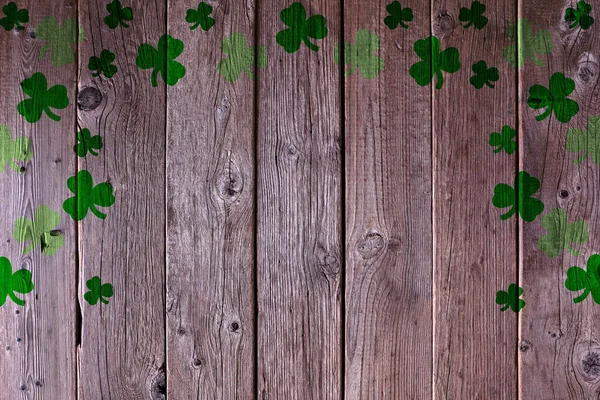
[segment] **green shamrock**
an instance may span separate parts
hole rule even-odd
[[[508,126],[504,126],[500,132],[502,133],[494,132],[490,135],[489,144],[493,147],[497,147],[494,151],[494,153],[498,153],[504,150],[508,155],[513,154],[517,147],[517,143],[514,139],[516,136],[516,130]]]
[[[533,177],[524,171],[520,171],[515,178],[514,185],[517,190],[510,186],[502,183],[497,185],[494,189],[494,195],[492,199],[492,203],[495,207],[500,208],[512,207],[508,212],[500,216],[500,220],[506,220],[512,217],[518,211],[522,219],[527,222],[531,222],[535,220],[537,216],[543,212],[544,208],[543,202],[536,198],[532,197],[540,188],[540,182],[537,178]]]
[[[65,20],[62,25],[59,25],[56,19],[52,16],[48,16],[42,20],[35,30],[37,37],[46,43],[40,50],[40,56],[43,60],[47,52],[51,49],[51,55],[50,59],[52,64],[57,67],[69,64],[75,62],[76,47],[77,43],[83,41],[85,37],[85,33],[81,27],[79,29],[79,35],[76,19],[72,18]]]
[[[4,172],[7,163],[15,172],[23,172],[22,168],[18,166],[15,162],[16,161],[26,162],[31,160],[32,154],[31,142],[29,138],[21,136],[16,138],[13,141],[9,128],[5,125],[0,125],[0,173]]]
[[[588,242],[588,231],[586,221],[580,220],[568,223],[566,212],[560,208],[556,208],[551,211],[542,217],[542,225],[549,233],[543,236],[539,239],[537,244],[539,249],[543,251],[548,257],[553,258],[557,257],[561,252],[564,247],[573,255],[578,256],[580,252],[573,248],[571,244],[577,244],[581,245]]]
[[[514,43],[504,48],[503,55],[506,61],[510,63],[512,67],[522,68],[529,58],[535,64],[539,66],[544,66],[544,61],[537,58],[537,54],[543,55],[547,55],[551,54],[553,47],[552,36],[550,32],[546,30],[540,30],[534,34],[528,20],[524,18],[519,18],[517,23],[508,25],[506,31],[508,39]]]
[[[579,106],[576,101],[566,98],[577,88],[573,79],[566,78],[564,74],[557,72],[552,75],[548,88],[538,84],[532,86],[529,91],[529,97],[527,101],[530,108],[538,110],[546,107],[546,111],[536,117],[536,121],[542,121],[552,114],[553,109],[557,120],[563,123],[569,122],[573,116],[577,114],[579,110]]]
[[[586,30],[591,27],[594,22],[594,18],[589,15],[592,9],[591,5],[584,1],[578,1],[576,9],[572,8],[567,8],[565,14],[565,21],[572,23],[569,27],[571,29],[575,28],[578,24],[582,29]]]
[[[194,30],[200,25],[204,31],[208,31],[215,23],[215,19],[209,16],[213,12],[213,8],[205,2],[202,2],[198,5],[197,10],[193,9],[188,9],[185,18],[186,22],[193,24],[189,29]]]
[[[92,306],[97,304],[99,300],[105,304],[109,304],[109,301],[105,298],[109,298],[113,296],[113,287],[111,283],[102,284],[99,276],[95,276],[86,282],[86,286],[88,287],[89,291],[84,294],[84,299]]]
[[[26,218],[18,218],[15,222],[13,236],[16,241],[22,243],[32,242],[24,249],[22,253],[27,254],[34,250],[37,245],[40,244],[42,253],[49,256],[53,256],[64,244],[64,237],[57,229],[61,219],[59,213],[54,211],[44,204],[36,209],[33,220]]]
[[[360,29],[355,36],[355,44],[349,43],[344,43],[344,64],[351,67],[345,72],[345,76],[351,76],[358,69],[363,77],[368,80],[376,78],[379,73],[384,69],[384,60],[380,57],[373,54],[380,47],[380,38],[370,32],[366,29]],[[339,44],[334,51],[334,60],[336,64],[341,64],[341,54]]]
[[[100,57],[91,56],[89,60],[88,67],[93,73],[92,76],[97,77],[103,74],[108,78],[112,78],[116,74],[118,70],[116,66],[112,64],[116,58],[114,53],[113,53],[105,49],[101,51]]]
[[[1,8],[6,16],[0,20],[0,24],[5,30],[9,31],[16,27],[17,29],[21,29],[25,28],[20,24],[29,22],[29,14],[27,9],[23,9],[19,10],[15,2],[11,2]]]
[[[490,82],[494,82],[499,80],[499,72],[497,68],[493,67],[488,68],[485,61],[481,60],[472,66],[472,70],[476,74],[470,78],[470,83],[477,89],[481,89],[485,85],[491,88],[496,87]]]
[[[483,15],[486,9],[485,5],[476,0],[472,2],[471,8],[461,7],[459,15],[459,20],[462,22],[467,22],[467,24],[463,26],[466,29],[473,25],[475,29],[481,30],[482,28],[486,26],[488,22],[488,18]]]
[[[92,137],[89,129],[85,128],[83,130],[77,133],[77,138],[78,144],[75,145],[73,149],[79,157],[85,157],[88,152],[94,156],[98,156],[98,153],[93,149],[101,149],[103,146],[102,136],[98,135]]]
[[[159,72],[166,84],[172,86],[185,76],[186,70],[184,66],[175,60],[184,51],[184,45],[183,41],[174,38],[169,35],[162,35],[158,42],[158,49],[155,49],[152,45],[144,43],[139,46],[137,55],[136,64],[139,68],[144,70],[149,69],[153,69],[151,77],[151,83],[153,87],[158,87],[157,77]]]
[[[571,291],[577,291],[584,290],[582,294],[572,300],[575,303],[579,303],[586,299],[591,292],[592,298],[596,304],[600,304],[600,255],[594,254],[588,259],[586,267],[587,271],[579,267],[575,266],[570,267],[567,272],[567,278],[565,282],[565,287]]]
[[[408,25],[404,23],[404,21],[408,22],[413,21],[413,10],[407,7],[403,9],[399,1],[394,1],[386,6],[386,10],[390,15],[384,18],[384,22],[387,27],[392,30],[395,30],[399,25],[408,30]]]
[[[441,51],[441,45],[439,39],[434,36],[430,36],[422,40],[417,40],[414,46],[415,53],[423,60],[412,65],[409,71],[411,77],[413,77],[420,86],[427,86],[432,82],[434,75],[437,76],[437,80],[436,89],[441,89],[443,84],[443,76],[442,71],[450,73],[456,73],[460,68],[459,51],[453,47]]]
[[[305,7],[300,2],[295,2],[288,8],[281,11],[280,18],[288,28],[277,33],[276,38],[277,43],[284,48],[286,52],[291,53],[297,52],[303,42],[311,50],[318,51],[320,47],[310,42],[309,38],[316,39],[324,39],[327,35],[328,31],[326,26],[327,22],[325,18],[321,15],[314,15],[307,19]]]
[[[123,28],[128,28],[129,26],[126,22],[133,21],[133,13],[130,7],[123,8],[121,3],[119,0],[115,0],[106,6],[106,9],[110,14],[104,18],[104,22],[109,28],[114,29],[120,24]]]
[[[591,155],[592,159],[595,164],[600,165],[600,116],[593,116],[588,118],[587,127],[587,132],[584,131],[577,128],[570,128],[567,132],[566,148],[568,152],[576,153],[583,152],[583,153],[575,162],[575,164],[580,164]]]
[[[42,73],[36,72],[31,77],[26,79],[21,82],[21,86],[24,93],[30,97],[20,102],[17,106],[17,111],[25,118],[27,122],[32,123],[39,121],[44,111],[53,121],[60,121],[61,117],[53,113],[49,108],[64,109],[69,105],[69,101],[66,87],[62,85],[56,85],[48,89],[46,77]]]
[[[5,304],[7,296],[16,304],[20,306],[25,306],[25,301],[17,297],[14,293],[26,294],[32,292],[34,288],[34,284],[32,281],[32,276],[31,272],[25,269],[18,270],[12,273],[12,265],[6,257],[0,257],[0,307]]]
[[[237,32],[233,32],[230,37],[225,37],[221,43],[221,49],[228,57],[221,60],[217,64],[217,71],[228,82],[235,83],[244,71],[250,79],[255,79],[255,75],[251,68],[255,66],[255,51],[256,53],[256,68],[265,68],[268,61],[265,46],[261,45],[256,47],[256,52],[254,47],[248,46],[247,41],[243,33]]]
[[[514,312],[518,312],[523,309],[526,304],[524,300],[520,299],[520,297],[523,293],[523,289],[512,282],[509,286],[508,291],[499,290],[496,294],[496,305],[506,305],[499,310],[503,312],[510,307]]]
[[[70,177],[67,181],[67,186],[71,192],[76,195],[64,201],[63,206],[64,211],[71,216],[73,220],[80,221],[86,217],[89,209],[97,218],[105,219],[106,215],[98,210],[95,206],[105,207],[109,207],[113,205],[115,201],[112,184],[105,182],[94,186],[92,175],[86,170],[82,170],[75,176]]]

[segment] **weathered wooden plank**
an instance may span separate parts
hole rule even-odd
[[[165,378],[165,139],[166,88],[159,75],[157,88],[151,86],[151,70],[142,70],[137,67],[138,47],[145,42],[156,48],[160,37],[166,33],[166,2],[123,1],[122,8],[132,8],[133,20],[125,12],[121,21],[109,27],[105,19],[109,14],[106,1],[80,2],[80,24],[87,29],[87,40],[81,44],[79,52],[79,127],[102,137],[103,145],[96,156],[91,154],[79,159],[79,171],[90,171],[95,183],[108,182],[114,187],[115,204],[99,210],[107,215],[103,221],[90,212],[79,224],[79,244],[80,254],[79,291],[82,314],[82,325],[79,370],[79,399],[164,399],[166,389]],[[107,304],[90,305],[83,297],[88,290],[86,284],[93,276],[99,276],[103,283],[112,283],[115,292]],[[115,54],[116,74],[109,78],[106,73],[95,78],[88,65],[91,57],[100,57],[105,49]]]
[[[229,59],[227,37],[243,34],[249,46],[254,46],[254,4],[230,0],[209,2],[214,25],[204,23],[192,30],[195,23],[185,23],[186,14],[194,21],[194,13],[186,10],[193,8],[198,11],[198,3],[184,3],[173,0],[169,2],[169,34],[185,43],[185,49],[179,60],[186,68],[186,76],[175,86],[168,89],[167,195],[168,239],[167,314],[168,396],[174,399],[251,399],[254,395],[254,339],[255,322],[254,287],[254,82],[243,75],[237,82],[229,82],[217,71],[217,64],[223,59]],[[201,5],[199,11],[210,10]]]

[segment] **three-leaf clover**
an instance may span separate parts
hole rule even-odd
[[[49,108],[64,109],[69,105],[69,101],[65,85],[55,85],[48,89],[47,79],[42,73],[36,72],[31,77],[26,79],[21,82],[21,86],[24,93],[30,97],[20,102],[17,106],[17,111],[25,118],[27,122],[32,123],[39,121],[44,111],[53,121],[60,121],[61,117],[53,113]]]
[[[476,74],[470,78],[470,82],[475,88],[480,89],[485,85],[491,88],[495,87],[491,82],[499,81],[499,72],[497,68],[493,67],[488,68],[486,63],[483,59],[472,66],[472,70]]]
[[[314,15],[307,19],[305,7],[300,2],[295,2],[288,8],[283,9],[280,14],[280,18],[288,28],[277,33],[276,38],[277,43],[283,47],[287,53],[294,53],[300,48],[302,41],[310,50],[317,51],[320,48],[308,39],[323,39],[327,36],[328,30],[326,25],[328,21],[321,15]]]
[[[67,181],[67,186],[71,192],[76,195],[64,201],[63,206],[64,211],[77,221],[81,221],[86,217],[89,209],[97,218],[105,219],[106,215],[98,210],[95,206],[104,207],[109,207],[113,205],[115,201],[112,184],[105,182],[94,186],[92,175],[86,170],[82,170],[75,176],[70,177]]]
[[[488,18],[483,15],[486,9],[485,5],[476,0],[471,3],[471,8],[461,7],[459,15],[459,20],[467,23],[463,27],[466,29],[473,25],[476,29],[480,30],[488,24]]]
[[[540,30],[534,34],[528,20],[524,18],[519,18],[517,23],[508,25],[506,33],[510,41],[515,42],[503,49],[503,56],[506,61],[510,63],[512,67],[516,67],[520,68],[530,59],[535,64],[539,66],[544,66],[544,61],[538,58],[537,55],[548,55],[552,52],[553,48],[552,36],[550,32],[545,30]]]
[[[93,72],[92,76],[97,77],[103,74],[108,78],[111,78],[117,73],[118,69],[115,65],[112,64],[116,58],[114,53],[113,53],[105,49],[101,51],[100,57],[93,56],[89,58],[88,68]]]
[[[29,22],[29,15],[27,9],[23,9],[19,10],[15,2],[11,2],[1,8],[6,17],[0,19],[0,24],[5,30],[10,31],[15,27],[18,29],[23,29],[21,23],[25,23]]]
[[[518,312],[523,309],[526,304],[524,300],[520,299],[520,297],[523,293],[523,289],[512,282],[509,286],[508,291],[499,290],[496,294],[496,303],[499,305],[505,305],[499,310],[503,312],[510,307],[514,312]]]
[[[250,79],[255,79],[255,74],[252,70],[255,63],[255,48],[252,46],[248,46],[247,41],[243,33],[237,32],[233,32],[230,37],[225,37],[221,43],[221,50],[229,56],[221,60],[217,63],[217,71],[228,82],[236,82],[244,71]],[[256,68],[265,68],[267,65],[267,56],[265,46],[261,45],[256,47]]]
[[[20,306],[25,306],[25,301],[17,297],[14,293],[26,294],[32,292],[34,288],[34,284],[32,281],[32,276],[31,272],[25,269],[18,270],[12,273],[12,265],[6,257],[0,257],[0,307],[5,304],[7,296],[16,304]]]
[[[385,7],[387,11],[390,15],[385,17],[384,21],[385,25],[392,30],[395,30],[399,25],[408,30],[408,25],[404,21],[408,22],[413,21],[413,10],[407,7],[403,9],[399,1],[394,1]]]
[[[587,271],[577,266],[573,266],[567,270],[567,278],[565,282],[565,287],[571,291],[577,291],[584,290],[582,294],[572,300],[575,303],[579,303],[586,299],[591,292],[593,301],[597,304],[600,304],[600,255],[594,254],[587,260]]]
[[[105,23],[109,28],[114,29],[120,24],[123,28],[128,28],[129,26],[126,22],[133,21],[133,13],[130,7],[123,8],[121,3],[119,0],[115,0],[106,6],[106,9],[110,14],[103,19]]]
[[[343,63],[351,67],[345,72],[345,76],[349,76],[355,73],[358,68],[364,79],[374,79],[384,68],[384,60],[380,57],[373,54],[380,47],[380,38],[370,32],[366,29],[360,29],[355,36],[355,43],[344,43],[344,58]],[[339,45],[335,48],[334,57],[335,64],[340,64],[342,62],[341,57],[341,53]]]
[[[582,29],[586,30],[591,27],[594,22],[594,18],[589,15],[592,9],[591,5],[584,1],[578,1],[576,9],[572,8],[567,8],[565,14],[565,21],[572,24],[568,27],[571,29],[575,28],[578,24]]]
[[[574,79],[566,78],[564,74],[557,72],[552,75],[550,81],[548,88],[538,84],[533,85],[529,91],[529,97],[527,101],[530,108],[538,110],[546,107],[546,111],[536,117],[536,121],[541,121],[550,116],[553,110],[558,121],[564,123],[569,122],[573,116],[577,114],[579,110],[579,106],[577,102],[567,97],[575,90],[576,85]]]
[[[42,20],[35,30],[38,39],[47,42],[40,50],[40,57],[43,59],[48,51],[51,50],[51,55],[50,59],[52,64],[58,67],[75,62],[76,47],[74,46],[79,42],[83,41],[85,37],[85,33],[82,28],[79,28],[79,33],[76,19],[72,18],[65,20],[61,26],[54,17],[48,16]]]
[[[23,172],[22,168],[17,165],[14,161],[28,162],[32,157],[32,151],[30,139],[26,137],[18,137],[13,140],[9,129],[6,125],[0,125],[0,173],[4,172],[7,163],[15,172]]]
[[[157,77],[159,72],[166,84],[172,86],[176,84],[179,80],[185,76],[186,70],[184,66],[175,60],[184,51],[184,45],[183,41],[174,38],[169,35],[164,35],[159,38],[157,50],[152,45],[144,43],[139,46],[136,60],[136,64],[139,68],[144,70],[149,69],[153,69],[151,77],[151,83],[153,87],[158,86]]]
[[[443,76],[442,72],[455,73],[460,69],[459,51],[453,47],[441,51],[440,40],[434,36],[430,36],[425,39],[417,40],[414,46],[415,53],[423,60],[412,65],[409,71],[411,77],[413,77],[420,86],[427,86],[432,82],[434,75],[437,76],[437,80],[436,89],[441,89],[443,84]]]
[[[591,155],[592,159],[595,164],[600,165],[600,116],[593,116],[588,118],[587,128],[587,132],[577,128],[571,128],[567,131],[566,148],[568,152],[583,153],[575,162],[575,164],[580,164]]]
[[[98,135],[92,137],[89,129],[85,128],[77,133],[77,138],[78,144],[75,145],[73,149],[79,157],[85,157],[88,152],[94,156],[98,156],[98,153],[93,149],[101,149],[103,146],[102,136]]]
[[[516,130],[508,126],[504,126],[500,133],[496,132],[491,133],[489,141],[490,146],[497,147],[494,151],[494,153],[498,153],[504,150],[508,154],[513,154],[517,147],[517,143],[514,139],[516,136]]]
[[[517,190],[506,184],[502,183],[497,185],[494,189],[494,194],[492,199],[492,203],[495,207],[500,208],[512,207],[508,212],[500,216],[500,220],[506,220],[512,217],[518,211],[522,219],[527,222],[533,222],[537,216],[543,212],[544,208],[543,202],[536,198],[532,197],[540,188],[540,181],[536,178],[524,171],[520,171],[515,178],[514,185]]]
[[[61,219],[59,213],[54,211],[44,204],[36,209],[33,220],[26,218],[18,218],[15,222],[13,236],[17,242],[25,243],[32,242],[23,250],[23,254],[29,253],[35,249],[39,243],[41,250],[45,255],[52,256],[64,245],[64,237],[57,229]]]
[[[200,25],[204,31],[208,31],[215,23],[215,19],[209,16],[213,10],[212,6],[208,5],[206,2],[202,2],[198,5],[197,10],[193,9],[188,9],[185,18],[186,22],[193,24],[189,29],[194,30]]]
[[[99,300],[105,304],[109,304],[109,301],[106,299],[113,296],[113,288],[112,284],[108,283],[102,284],[101,280],[99,276],[95,276],[86,282],[86,286],[88,287],[89,291],[84,294],[84,299],[92,306],[97,304]]]
[[[572,244],[582,245],[588,242],[588,231],[586,221],[580,220],[568,223],[566,212],[560,208],[556,208],[544,215],[541,221],[543,226],[549,233],[543,236],[539,239],[537,244],[539,249],[543,251],[548,257],[553,258],[557,257],[561,252],[564,247],[573,255],[578,256],[580,252],[573,248]]]

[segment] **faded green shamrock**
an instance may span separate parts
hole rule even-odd
[[[112,284],[108,283],[102,284],[99,276],[95,276],[86,282],[86,286],[88,287],[89,291],[84,294],[84,299],[92,306],[97,304],[99,300],[105,304],[109,304],[109,301],[106,299],[113,296],[113,288]]]
[[[509,286],[508,291],[499,290],[496,294],[496,303],[499,305],[505,305],[499,310],[503,312],[510,307],[514,312],[518,312],[523,309],[526,304],[524,300],[520,299],[520,297],[523,293],[523,289],[512,282]]]
[[[98,153],[93,149],[101,149],[103,146],[102,136],[98,135],[92,137],[89,129],[85,128],[77,134],[77,138],[78,144],[75,145],[73,149],[79,157],[85,157],[88,152],[94,156],[98,156]]]
[[[215,23],[215,19],[209,16],[213,12],[213,8],[205,2],[202,2],[198,5],[197,10],[193,9],[188,9],[186,13],[186,22],[193,24],[189,29],[194,30],[200,25],[204,31],[208,31]]]
[[[221,50],[229,56],[221,60],[217,63],[217,71],[228,82],[236,82],[244,71],[250,79],[255,79],[255,73],[251,70],[255,65],[255,48],[247,45],[247,41],[243,33],[237,32],[233,32],[230,37],[225,37],[221,43]],[[268,61],[265,46],[261,45],[256,47],[256,68],[265,68]]]
[[[536,198],[532,197],[540,188],[540,183],[538,179],[524,171],[520,171],[515,178],[514,185],[517,190],[506,184],[497,184],[494,190],[494,195],[492,199],[492,203],[495,207],[500,208],[512,207],[508,212],[500,216],[500,220],[506,220],[512,217],[518,211],[522,219],[527,222],[531,222],[535,220],[537,216],[543,212],[544,208],[543,202]]]
[[[185,76],[186,70],[184,66],[175,60],[184,51],[184,45],[183,41],[174,38],[169,35],[162,35],[158,42],[158,49],[155,49],[152,45],[144,43],[139,46],[137,55],[136,64],[139,68],[144,70],[149,69],[153,69],[151,77],[151,83],[153,87],[158,86],[157,77],[159,72],[166,84],[172,86]]]
[[[113,53],[105,49],[101,51],[100,57],[91,56],[89,60],[88,67],[93,73],[92,76],[97,77],[103,74],[108,78],[111,78],[117,73],[118,69],[115,65],[112,64],[116,58],[114,53]]]
[[[133,13],[130,7],[123,8],[121,3],[119,0],[115,0],[106,6],[106,9],[110,14],[104,18],[104,22],[109,28],[114,29],[120,24],[123,28],[128,28],[129,26],[126,22],[133,21]]]
[[[360,29],[355,36],[355,43],[344,43],[344,64],[351,67],[345,72],[345,76],[350,76],[355,73],[358,68],[364,79],[375,79],[384,68],[384,59],[372,53],[377,51],[380,45],[380,38],[370,32],[366,29]],[[336,64],[341,64],[341,55],[340,46],[338,45],[335,50],[334,55],[334,60]]]
[[[31,77],[26,79],[21,82],[21,86],[24,93],[30,97],[20,102],[17,106],[17,111],[25,118],[27,122],[32,123],[39,121],[44,111],[53,121],[60,121],[61,117],[53,113],[49,108],[64,109],[69,105],[69,101],[65,85],[55,85],[48,89],[47,79],[42,73],[36,72]]]
[[[26,218],[18,218],[15,222],[13,236],[17,242],[26,243],[30,242],[32,243],[23,250],[23,254],[31,253],[39,243],[41,250],[45,255],[52,256],[64,245],[64,236],[56,229],[60,223],[60,214],[54,211],[44,204],[36,209],[33,220]]]
[[[592,159],[595,164],[600,165],[600,116],[593,116],[588,118],[587,127],[587,132],[577,128],[570,128],[567,133],[566,148],[568,152],[579,153],[584,152],[575,162],[575,164],[580,164],[591,155]]]
[[[407,7],[403,9],[399,1],[394,1],[386,6],[386,11],[391,15],[385,17],[384,21],[385,25],[392,30],[395,30],[399,25],[408,30],[408,25],[404,23],[404,21],[408,22],[413,21],[413,10]]]
[[[594,18],[589,15],[592,9],[591,5],[584,1],[578,1],[576,9],[572,8],[567,8],[565,14],[565,21],[572,24],[568,27],[571,29],[575,28],[578,24],[582,29],[586,30],[591,27],[594,22]]]
[[[571,291],[577,291],[584,290],[582,294],[572,300],[575,303],[579,303],[586,299],[591,292],[592,298],[596,304],[600,304],[600,255],[594,254],[587,260],[587,271],[577,266],[573,266],[567,270],[567,278],[565,282],[565,287]]]
[[[476,74],[470,78],[470,82],[475,88],[480,89],[485,85],[491,88],[496,87],[490,82],[494,82],[499,80],[499,72],[497,68],[493,67],[488,68],[485,61],[481,60],[472,66],[472,70]]]
[[[283,47],[287,53],[294,53],[300,48],[302,41],[310,50],[317,51],[320,48],[308,39],[323,39],[327,36],[328,30],[326,25],[328,21],[321,15],[314,15],[307,19],[305,7],[300,2],[295,2],[289,7],[281,11],[280,18],[288,28],[277,33],[276,38],[277,43]]]
[[[543,236],[539,239],[537,244],[539,249],[543,251],[549,258],[556,258],[565,247],[572,255],[579,256],[579,251],[573,248],[571,244],[577,244],[581,245],[588,242],[588,231],[586,221],[580,220],[568,223],[566,212],[560,208],[556,208],[551,211],[542,217],[542,225],[549,233]]]
[[[12,273],[12,265],[6,257],[0,257],[0,307],[5,304],[7,296],[16,304],[20,306],[25,306],[25,301],[17,297],[14,293],[26,294],[32,292],[34,288],[34,284],[32,281],[32,276],[31,272],[25,269],[18,270]]]
[[[48,51],[51,50],[51,55],[50,59],[52,64],[58,67],[75,62],[76,47],[77,43],[83,41],[85,37],[85,33],[81,27],[79,27],[79,34],[76,19],[72,18],[65,20],[61,26],[54,17],[48,16],[42,20],[35,30],[36,36],[41,40],[47,42],[40,50],[40,57],[43,59]]]
[[[11,2],[1,8],[6,16],[0,20],[0,24],[5,30],[9,31],[16,27],[17,29],[21,29],[25,28],[20,24],[29,22],[29,14],[27,9],[23,9],[19,10],[15,2]]]
[[[483,15],[486,9],[485,5],[476,0],[472,2],[471,8],[461,7],[459,15],[459,20],[462,22],[466,22],[467,24],[463,26],[466,29],[472,25],[479,30],[486,26],[488,22],[488,18]]]
[[[506,61],[510,63],[512,67],[516,67],[520,68],[530,59],[535,64],[539,66],[544,66],[544,61],[538,58],[537,55],[548,55],[552,52],[553,48],[552,36],[550,32],[545,30],[540,30],[534,34],[528,20],[524,18],[519,18],[517,24],[511,24],[507,26],[506,32],[508,39],[514,43],[504,48],[503,55]]]
[[[558,121],[564,123],[569,122],[573,116],[577,114],[579,110],[579,106],[577,102],[571,99],[567,98],[575,89],[576,85],[574,79],[566,78],[564,74],[557,72],[552,75],[549,85],[549,89],[541,85],[537,84],[532,86],[529,91],[529,97],[527,101],[530,108],[538,110],[546,107],[546,111],[536,117],[536,121],[541,121],[551,115],[553,110]]]
[[[455,73],[460,69],[459,51],[453,47],[441,51],[441,45],[439,39],[434,36],[430,36],[422,40],[417,40],[414,46],[415,53],[423,60],[412,65],[409,71],[411,77],[413,77],[420,86],[427,86],[432,82],[434,75],[437,76],[437,80],[436,89],[441,89],[443,84],[443,76],[442,72]]]
[[[0,125],[0,173],[3,172],[7,164],[16,172],[21,172],[24,170],[14,162],[17,161],[26,162],[31,160],[32,154],[31,142],[29,138],[23,136],[12,139],[10,131],[8,127],[4,125]]]
[[[517,143],[514,139],[516,136],[516,130],[508,126],[504,126],[500,132],[502,133],[494,132],[490,135],[489,144],[493,147],[497,147],[494,151],[494,153],[498,153],[503,150],[508,154],[513,154],[517,147]]]
[[[115,202],[112,184],[105,182],[94,186],[92,175],[86,170],[82,170],[75,176],[70,177],[67,181],[67,186],[71,192],[76,195],[64,201],[63,206],[64,211],[77,221],[81,221],[86,217],[89,209],[97,218],[105,219],[106,215],[98,210],[95,206],[106,207],[111,207]]]

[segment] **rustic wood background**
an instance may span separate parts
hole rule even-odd
[[[9,301],[0,310],[0,399],[86,400],[187,399],[600,399],[600,308],[590,298],[578,305],[563,284],[566,270],[600,251],[599,167],[590,161],[576,165],[565,149],[565,131],[571,127],[586,128],[587,117],[600,114],[598,91],[600,27],[569,29],[563,15],[575,0],[486,0],[488,24],[483,30],[464,29],[457,16],[471,0],[401,0],[415,12],[408,29],[390,30],[384,23],[388,0],[305,0],[307,12],[327,17],[329,33],[317,53],[305,47],[289,55],[274,39],[284,26],[278,15],[292,0],[209,0],[217,24],[209,31],[190,30],[184,14],[199,2],[122,0],[135,13],[128,29],[109,29],[103,22],[109,0],[19,0],[17,4],[31,13],[24,30],[0,31],[0,120],[14,135],[31,137],[34,156],[22,174],[9,170],[0,175],[0,255],[33,272],[35,287],[22,308]],[[545,210],[562,207],[572,219],[586,219],[591,237],[578,258],[566,252],[551,260],[535,246],[544,231],[539,222],[501,221],[490,200],[496,183],[511,183],[521,168],[540,179]],[[14,220],[31,217],[40,204],[59,211],[69,194],[65,179],[84,169],[113,185],[117,199],[106,220],[92,218],[76,223],[63,213],[59,228],[66,245],[52,258],[38,252],[22,255],[24,245],[12,239]],[[580,114],[566,125],[552,117],[539,123],[526,103],[530,86],[547,84],[554,71],[576,80]],[[51,84],[65,84],[71,103],[58,123],[45,117],[32,125],[16,112],[16,104],[25,98],[18,83],[42,70]],[[186,76],[175,86],[150,86],[149,72],[135,67],[138,45],[155,42],[166,33],[184,41],[185,51],[177,60],[186,66]],[[78,46],[76,63],[58,68],[39,56],[41,44],[33,29],[48,14],[60,21],[76,17],[87,36]],[[461,70],[445,75],[442,89],[418,86],[407,70],[418,60],[412,45],[432,34],[441,39],[442,49],[455,46],[461,53]],[[333,63],[336,44],[353,40],[359,28],[379,35],[385,67],[376,79],[366,80],[358,73],[344,78],[344,66]],[[221,40],[233,32],[242,32],[251,45],[265,45],[269,66],[230,84],[214,68],[222,57]],[[534,31],[550,30],[555,48],[550,55],[538,55],[543,64],[512,68],[501,53],[510,43],[505,26],[527,17]],[[112,283],[116,292],[109,305],[89,306],[83,299],[86,280],[95,274]],[[81,127],[103,135],[102,157],[78,158],[71,148]],[[119,71],[113,79],[93,78],[86,63],[104,48],[116,52]],[[518,128],[518,151],[511,156],[492,153],[488,135],[506,125]],[[512,282],[524,288],[527,305],[520,313],[500,312],[494,296]],[[482,59],[501,72],[495,89],[470,86],[471,65]]]

